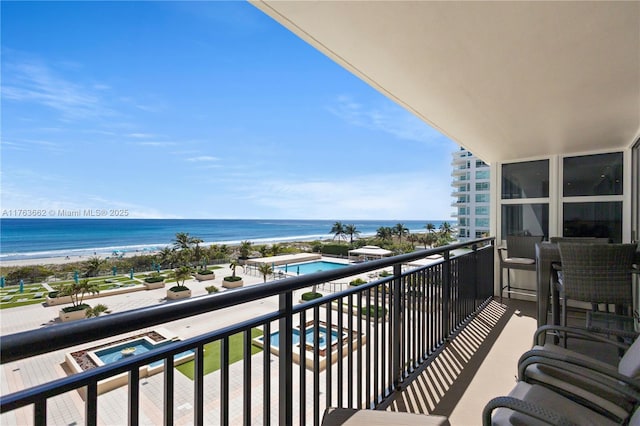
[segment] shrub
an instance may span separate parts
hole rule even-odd
[[[75,306],[70,306],[63,308],[62,309],[63,312],[67,313],[71,312],[84,310],[92,308],[87,304],[80,304]]]
[[[345,244],[325,244],[321,246],[322,253],[332,255],[348,256],[349,246]]]
[[[51,291],[53,292],[49,292],[48,295],[49,298],[57,298],[59,294],[59,292],[57,291]]]
[[[170,288],[169,287],[169,291],[176,292],[184,291],[189,290],[189,288],[185,286],[181,285],[177,285]]]
[[[238,276],[226,276],[228,277],[224,277],[224,280],[228,282],[233,282],[242,280],[242,278]]]
[[[209,275],[214,274],[213,270],[205,269],[203,270],[199,270],[196,272],[200,275]]]
[[[375,317],[377,310],[378,317],[383,317],[385,316],[387,311],[385,307],[379,306],[370,306],[368,310],[369,314],[371,317]],[[363,316],[367,314],[367,307],[365,306],[360,309]]]
[[[392,276],[393,274],[385,270],[384,270],[378,275],[381,277],[385,277]]]
[[[164,281],[165,277],[163,276],[149,276],[151,277],[147,277],[143,280],[147,283],[155,283]]]
[[[308,301],[323,297],[323,295],[321,293],[313,292],[306,292],[301,295],[301,299],[305,301]]]
[[[349,285],[354,286],[356,286],[367,283],[367,281],[366,281],[361,278],[356,278],[356,279],[351,281],[349,284]]]
[[[209,294],[216,293],[220,290],[215,286],[208,286],[204,288]]]

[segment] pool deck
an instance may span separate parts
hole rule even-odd
[[[266,264],[281,265],[305,262],[310,261],[321,260],[322,258],[321,254],[315,253],[301,253],[295,254],[283,255],[259,258],[249,259],[244,262],[248,265],[255,265],[255,266],[266,263]]]

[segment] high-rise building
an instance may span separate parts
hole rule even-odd
[[[490,184],[490,167],[464,148],[453,153],[452,168],[452,184],[454,201],[451,205],[456,209],[451,216],[457,219],[458,227],[458,240],[463,241],[478,238],[489,234]]]

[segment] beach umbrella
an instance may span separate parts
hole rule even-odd
[[[0,288],[4,288],[5,284],[5,277],[3,276],[1,277],[0,278]]]
[[[117,267],[115,266],[113,266],[112,271],[113,276],[115,276],[117,273]]]
[[[131,268],[130,273],[130,279],[133,279],[134,273],[134,268]]]
[[[23,279],[20,279],[19,284],[20,288],[19,286],[19,292],[22,293],[24,292],[24,283]]]
[[[297,275],[301,274],[300,273],[300,268],[301,267],[297,266]]]
[[[159,273],[160,271],[160,265],[158,262],[155,266],[157,272]]]
[[[78,271],[74,271],[74,280],[77,285],[79,282],[79,275]]]
[[[288,264],[285,264],[285,273],[289,272],[288,271]]]

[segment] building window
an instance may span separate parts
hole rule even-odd
[[[488,179],[490,178],[490,174],[489,170],[479,170],[481,171],[476,171],[475,175],[476,177],[476,179]]]
[[[477,218],[476,217],[475,222],[476,227],[488,228],[489,226],[489,219],[487,218]]]
[[[476,165],[475,163],[476,168],[484,167],[488,167],[488,165],[484,162],[481,160],[476,160]]]
[[[476,191],[489,191],[489,183],[487,182],[476,182],[475,187]]]
[[[475,214],[479,216],[488,216],[489,214],[489,207],[485,206],[479,206],[475,208]]]
[[[488,232],[484,231],[476,231],[475,234],[475,238],[483,238],[488,236]]]
[[[476,202],[481,203],[488,203],[489,201],[489,194],[476,194],[475,199]]]
[[[622,242],[623,179],[623,152],[618,152],[589,155],[565,157],[562,163],[563,201],[562,206],[562,235],[568,237],[605,237],[616,243]]]
[[[538,198],[549,198],[549,160],[540,160],[527,162],[502,164],[502,200],[515,199]]]
[[[622,201],[616,201],[614,202],[595,202],[573,203],[565,203],[563,207],[563,236],[568,237],[604,237],[609,238],[615,243],[622,243]]]
[[[465,218],[459,218],[458,221],[459,225],[462,226],[467,226],[467,219]]]
[[[503,237],[509,235],[543,235],[548,238],[549,220],[549,203],[532,203],[530,204],[502,204],[502,233]]]

